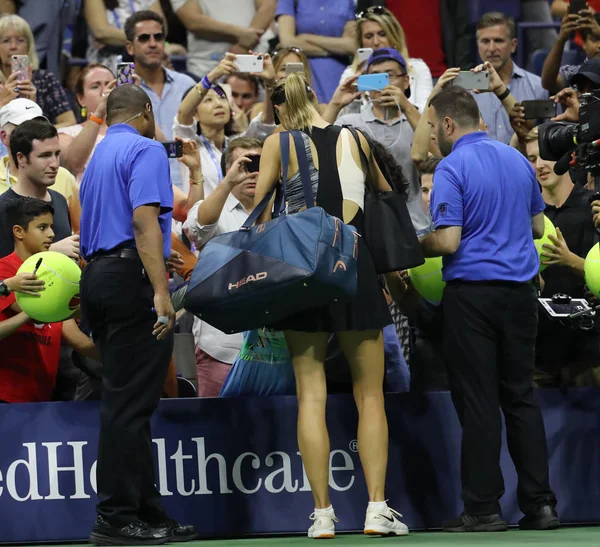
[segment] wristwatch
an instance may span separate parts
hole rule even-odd
[[[6,285],[4,281],[0,281],[0,297],[7,296],[10,292],[9,288]]]

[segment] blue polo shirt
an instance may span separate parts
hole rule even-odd
[[[115,124],[108,129],[105,137],[97,147],[85,171],[80,188],[81,213],[80,230],[80,243],[82,255],[86,260],[99,251],[109,251],[118,247],[136,247],[133,226],[133,211],[138,207],[151,204],[160,204],[159,222],[163,236],[165,258],[170,255],[173,199],[173,190],[170,177],[168,157],[164,148],[160,143],[142,136],[131,126],[124,124]]]
[[[527,159],[514,148],[489,138],[485,132],[474,132],[457,139],[450,154],[440,162],[435,172],[433,190],[430,204],[433,222],[436,229],[443,226],[462,226],[461,242],[455,254],[443,257],[443,280],[487,281],[492,280],[523,282],[531,280],[539,271],[539,258],[534,244],[531,221],[532,217],[542,212],[545,207],[533,169]]]

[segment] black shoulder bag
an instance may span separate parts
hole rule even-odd
[[[377,273],[381,274],[409,269],[423,264],[425,260],[422,249],[413,226],[404,196],[396,190],[382,192],[378,192],[369,173],[369,163],[363,150],[357,130],[350,126],[343,126],[350,130],[357,144],[363,167],[367,180],[367,192],[365,196],[364,211],[364,238],[373,260]]]

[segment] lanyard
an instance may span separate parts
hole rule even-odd
[[[121,25],[118,18],[116,9],[113,9],[112,12],[114,20],[115,26],[119,29],[121,29]],[[133,0],[129,0],[129,5],[131,10],[131,14],[135,13],[135,9]]]
[[[218,182],[221,182],[223,178],[223,174],[220,163],[217,159],[215,155],[213,149],[213,145],[203,136],[205,135],[200,135],[205,147],[207,150],[215,167],[217,172]]]

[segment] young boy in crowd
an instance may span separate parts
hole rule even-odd
[[[75,350],[93,359],[98,359],[97,351],[92,341],[82,333],[73,319],[57,323],[37,324],[23,312],[16,302],[14,293],[0,299],[0,397],[0,401],[12,403],[23,402],[39,402],[51,400],[58,369],[61,339]],[[0,279],[9,279],[16,275],[19,268],[25,260],[34,254],[48,250],[54,238],[53,225],[53,208],[51,204],[35,198],[24,198],[7,208],[7,217],[13,228],[14,252],[0,260]]]

